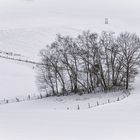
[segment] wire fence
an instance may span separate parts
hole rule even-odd
[[[123,92],[120,96],[112,98],[109,98],[109,97],[104,100],[97,99],[97,101],[91,102],[91,101],[86,104],[88,105],[84,104],[84,108],[82,104],[78,103],[76,104],[78,105],[72,106],[66,106],[66,108],[64,109],[69,110],[77,110],[88,109],[96,107],[107,104],[120,101],[126,98],[130,95],[130,92],[128,91],[123,91]],[[23,97],[19,97],[7,99],[1,99],[0,101],[0,105],[8,104],[12,103],[16,103],[20,102],[29,101],[43,99],[49,97],[48,95],[44,95],[40,94],[41,95],[28,95]],[[57,109],[55,108],[54,108],[55,110]]]

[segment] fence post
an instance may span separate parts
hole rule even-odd
[[[31,98],[31,96],[29,94],[28,97],[29,101]]]
[[[88,108],[91,108],[90,103],[88,103]]]
[[[78,104],[77,109],[78,110],[80,110],[80,106]]]
[[[19,100],[20,99],[16,98],[16,101],[19,102]]]
[[[108,98],[108,103],[110,103],[110,100]]]
[[[44,98],[43,97],[41,93],[40,95],[40,99]]]

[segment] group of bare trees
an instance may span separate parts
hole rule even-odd
[[[51,95],[67,95],[72,93],[79,94],[96,92],[98,90],[107,91],[113,89],[129,89],[130,83],[134,80],[135,76],[138,72],[138,68],[140,59],[140,38],[135,34],[129,33],[127,32],[116,35],[112,32],[102,32],[100,36],[96,33],[91,33],[90,31],[86,31],[74,38],[67,36],[57,35],[56,39],[51,45],[47,45],[46,49],[41,50],[40,54],[41,58],[41,63],[38,67],[38,85],[41,92],[45,92]]]

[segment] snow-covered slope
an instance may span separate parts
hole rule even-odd
[[[140,138],[139,129],[140,131],[140,110],[139,112],[140,104],[140,100],[139,102],[140,96],[139,91],[140,89],[138,85],[136,84],[136,89],[130,97],[126,99],[119,102],[114,103],[85,110],[50,110],[47,106],[47,100],[45,104],[40,100],[36,101],[17,103],[0,106],[0,138],[3,140],[12,140],[10,139],[19,140],[49,140],[86,140],[84,139],[91,140],[95,139],[98,140],[139,140]],[[136,82],[137,83],[140,82],[140,76]]]
[[[140,10],[139,9],[139,1],[137,0],[122,1],[120,0],[115,1],[109,0],[75,0],[77,1],[71,0],[13,0],[11,1],[7,0],[0,0],[0,51],[11,52],[23,55],[27,59],[38,61],[39,59],[38,54],[40,50],[55,39],[55,35],[59,33],[66,35],[70,35],[74,36],[83,31],[89,29],[94,32],[94,31],[99,33],[103,30],[111,30],[117,32],[126,31],[137,32],[140,36],[139,27],[140,19],[138,14]],[[20,95],[24,95],[28,92],[37,92],[32,85],[35,85],[31,79],[35,79],[32,69],[21,72],[21,66],[17,66],[17,64],[12,63],[12,65],[10,64],[11,62],[0,60],[1,67],[3,67],[0,76],[4,78],[0,82],[2,83],[0,97],[7,96],[9,93],[9,96],[16,96],[18,92]],[[20,72],[24,75],[22,78],[18,78],[18,83],[23,83],[19,85],[25,85],[20,91],[17,87],[17,78]],[[104,20],[106,17],[109,18],[109,24],[107,25],[104,24]],[[6,88],[8,83],[12,83],[10,88]],[[11,73],[15,73],[16,72],[15,76]],[[27,79],[27,75],[30,75]],[[25,88],[30,89],[29,91]],[[16,71],[14,70],[16,66]],[[26,67],[22,69],[26,69]],[[6,71],[3,70],[6,69]]]
[[[54,40],[55,34],[59,33],[71,35],[75,35],[83,30],[89,29],[93,31],[100,32],[103,30],[112,30],[116,32],[127,31],[135,32],[140,35],[139,27],[140,21],[139,14],[139,0],[133,0],[125,1],[119,0],[116,1],[110,0],[68,0],[0,0],[0,51],[12,52],[23,55],[26,58],[38,61],[38,53],[40,49],[45,47],[46,44]],[[46,99],[36,101],[16,103],[3,105],[0,106],[0,140],[77,140],[140,140],[140,136],[139,132],[140,128],[140,96],[139,92],[140,90],[139,85],[140,79],[139,76],[135,83],[135,89],[130,97],[119,102],[84,110],[70,110],[50,110],[48,103]],[[0,58],[0,99],[9,97],[24,96],[31,94],[38,93],[35,84],[35,74],[32,66],[17,62]],[[78,103],[83,101],[76,101],[74,105],[71,101],[67,103],[74,107]],[[107,16],[109,19],[109,24],[105,26],[104,20]],[[59,107],[63,106],[63,102],[59,104],[57,101]],[[85,101],[86,105],[89,102]],[[54,105],[54,102],[50,103]]]
[[[23,55],[28,59],[38,61],[38,59],[39,51],[52,41],[55,39],[57,33],[61,33],[61,31],[63,35],[69,35],[67,34],[76,35],[78,31],[75,29],[68,28],[62,27],[64,28],[52,27],[37,27],[35,28],[26,28],[14,29],[0,30],[0,50],[4,51],[17,53]]]
[[[28,65],[24,63],[16,62],[17,61],[8,60],[1,58],[0,59],[0,93],[0,99],[8,98],[13,97],[22,96],[26,96],[30,94],[37,94],[37,90],[35,82],[35,75],[34,70],[32,65]]]
[[[46,46],[46,44],[54,40],[55,34],[59,33],[63,34],[74,35],[84,30],[91,29],[89,30],[95,31],[100,33],[103,30],[112,30],[116,32],[125,31],[130,31],[137,32],[139,35],[140,33],[138,30],[140,21],[138,15],[139,9],[138,4],[139,6],[138,0],[124,1],[123,2],[119,0],[114,2],[115,1],[107,0],[104,1],[100,0],[97,1],[93,0],[79,0],[75,1],[71,0],[37,0],[11,0],[13,1],[5,0],[0,0],[0,49],[7,51],[13,51],[18,53],[25,54],[35,59],[40,49]],[[104,20],[106,17],[109,18],[109,25],[104,25]]]
[[[13,1],[5,0],[0,0],[0,49],[7,51],[13,51],[19,53],[24,54],[35,59],[37,56],[40,49],[44,47],[49,43],[54,40],[56,34],[58,33],[71,35],[75,35],[81,32],[81,31],[89,29],[100,33],[103,30],[112,30],[116,32],[125,31],[130,31],[137,32],[139,35],[140,33],[138,30],[140,21],[137,13],[139,13],[138,0],[124,1],[123,2],[119,0],[114,2],[115,1],[107,0],[104,1],[100,0],[97,1],[93,0],[79,0],[75,1],[71,0],[37,0],[11,0]],[[109,25],[104,25],[104,20],[106,17],[109,18]]]

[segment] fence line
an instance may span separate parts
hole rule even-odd
[[[0,100],[0,105],[2,105],[12,103],[21,102],[26,101],[37,100],[49,97],[48,95],[44,95],[40,94],[41,95],[28,95],[23,97],[19,97],[8,99],[4,99]],[[120,101],[126,98],[130,95],[130,92],[128,91],[123,91],[122,95],[119,95],[121,96],[115,98],[115,101],[114,99],[110,100],[112,99],[108,99],[101,103],[98,99],[97,101],[93,103],[89,102],[88,103],[86,108],[89,109],[94,107],[98,107],[98,106],[107,104],[115,102]],[[82,109],[80,105],[81,104],[77,104],[76,110],[80,110]],[[73,110],[68,106],[67,105],[66,110]]]

